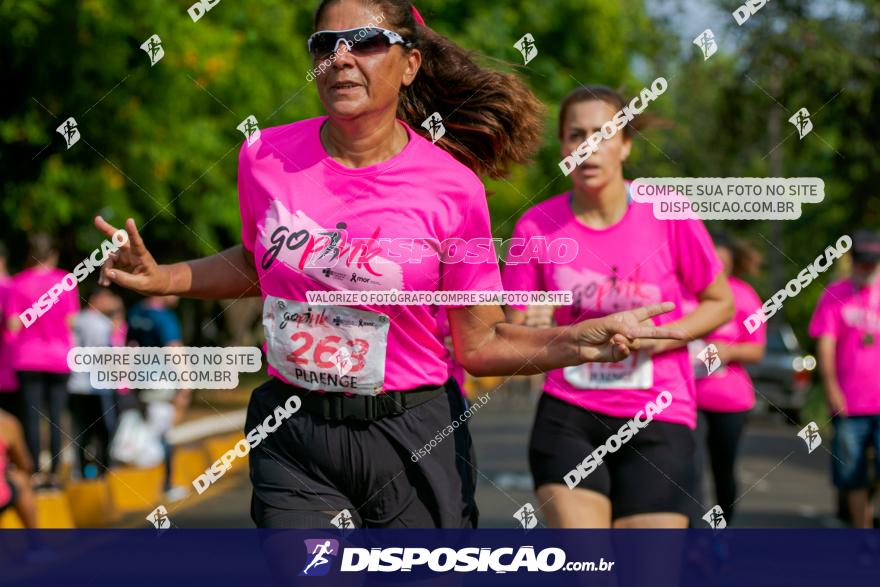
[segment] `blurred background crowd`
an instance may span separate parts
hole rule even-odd
[[[9,276],[6,246],[0,242],[0,450],[8,495],[0,494],[0,507],[15,506],[24,525],[34,527],[38,521],[34,491],[60,489],[68,479],[88,480],[105,476],[111,464],[144,467],[164,463],[163,491],[165,499],[176,500],[190,492],[186,488],[172,486],[172,448],[165,435],[181,419],[189,403],[190,390],[161,390],[95,389],[87,372],[71,373],[66,356],[72,347],[102,347],[125,346],[165,347],[181,345],[180,324],[173,310],[178,300],[172,296],[145,298],[126,309],[122,299],[110,289],[92,285],[85,293],[76,288],[62,292],[49,310],[26,325],[19,316],[69,273],[58,267],[59,254],[50,235],[36,234],[30,237],[28,255],[21,271]]]

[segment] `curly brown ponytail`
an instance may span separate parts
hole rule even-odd
[[[413,4],[408,0],[364,0],[382,10],[385,17],[382,25],[412,40],[423,56],[421,68],[413,83],[401,91],[397,115],[422,136],[430,137],[421,125],[433,112],[439,112],[447,132],[436,144],[474,171],[495,178],[504,177],[512,164],[524,164],[529,162],[541,143],[544,106],[525,84],[516,76],[481,67],[474,61],[472,52],[467,52],[445,37],[427,27],[417,24],[413,14]],[[326,7],[340,0],[323,0],[315,13],[316,28]]]

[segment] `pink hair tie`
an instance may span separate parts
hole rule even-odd
[[[415,20],[419,25],[426,26],[426,24],[422,16],[416,7],[413,4],[412,9],[413,16]]]

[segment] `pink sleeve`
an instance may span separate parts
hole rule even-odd
[[[810,336],[814,338],[818,338],[822,336],[830,336],[835,338],[838,336],[840,321],[840,312],[837,311],[837,305],[833,297],[826,288],[818,302],[810,323],[808,331]]]
[[[540,264],[530,257],[530,261],[523,263],[506,263],[503,272],[503,283],[506,291],[540,291],[544,290],[543,277]],[[512,238],[528,240],[532,235],[529,221],[521,218],[514,228]],[[512,308],[519,311],[525,311],[528,307],[524,305],[512,304]]]
[[[6,321],[8,317],[9,311],[11,292],[11,284],[0,286],[0,331],[4,330]]]
[[[19,315],[26,307],[22,302],[22,297],[19,290],[15,285],[11,285],[8,290],[5,308],[3,309],[6,319]]]
[[[9,318],[11,314],[10,309],[12,290],[11,284],[7,283],[6,285],[0,287],[0,332],[5,337],[8,335],[7,324]],[[0,338],[0,345],[2,343],[3,338]]]
[[[126,342],[127,334],[127,324],[123,322],[115,326],[112,332],[111,337],[111,346],[120,347],[124,347]]]
[[[247,156],[248,146],[246,140],[240,150],[239,156],[238,175],[238,192],[242,229],[242,243],[245,249],[252,253],[254,251],[256,236],[256,226],[252,211],[252,193],[251,185],[253,178],[250,172],[250,167],[251,163]]]
[[[718,258],[711,238],[702,221],[698,220],[676,220],[671,222],[673,226],[675,253],[679,277],[686,290],[695,295],[700,293],[713,282],[722,270],[722,264]]]
[[[470,262],[442,263],[441,268],[441,291],[503,291],[498,261],[490,247],[487,253],[480,259]],[[492,239],[488,206],[484,190],[480,184],[479,193],[474,193],[469,199],[469,210],[464,210],[459,228],[446,237],[459,238],[467,242],[477,239]]]
[[[751,334],[744,324],[745,319],[762,306],[762,302],[756,292],[750,286],[746,286],[739,289],[741,295],[735,299],[736,307],[736,315],[735,319],[739,327],[739,343],[745,343],[766,344],[766,323],[761,323],[757,329]]]

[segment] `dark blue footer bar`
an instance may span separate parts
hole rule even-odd
[[[104,586],[258,586],[285,585],[345,586],[397,584],[507,586],[585,585],[601,587],[757,586],[840,587],[880,585],[880,531],[834,530],[691,530],[687,531],[441,530],[324,530],[302,531],[229,530],[100,530],[0,531],[0,585]]]

